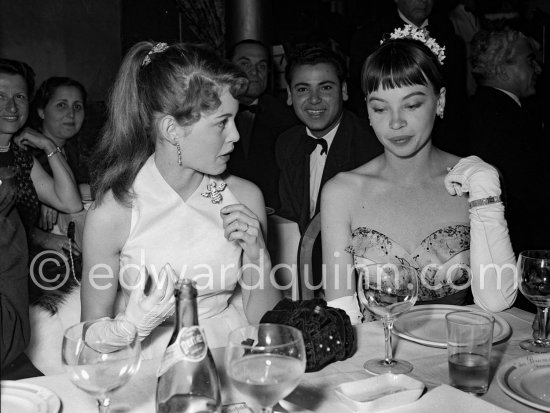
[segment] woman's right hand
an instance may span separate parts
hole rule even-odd
[[[67,236],[45,232],[35,228],[33,235],[33,242],[45,250],[51,250],[63,254],[67,256],[70,248],[72,248],[72,252],[75,256],[79,256],[82,252],[75,242],[70,240]]]
[[[168,263],[161,269],[160,274],[153,276],[149,274],[146,268],[144,268],[144,275],[151,278],[152,284],[147,296],[145,292],[146,280],[140,279],[131,292],[128,304],[123,314],[119,314],[116,318],[123,318],[133,323],[136,327],[141,340],[148,336],[151,332],[167,318],[172,315],[175,309],[175,302],[174,291],[177,280],[176,273]]]
[[[31,128],[26,127],[14,138],[14,142],[23,149],[34,148],[41,150],[47,153],[50,153],[56,149],[56,145],[48,138],[39,132]]]
[[[41,211],[38,223],[38,227],[45,231],[51,231],[57,222],[58,216],[58,211],[54,209],[43,204],[41,204]]]

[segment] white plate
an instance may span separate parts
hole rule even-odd
[[[399,337],[428,346],[443,348],[447,348],[446,337],[446,324],[445,315],[450,312],[457,311],[477,311],[471,308],[460,306],[437,304],[432,305],[421,305],[412,309],[408,312],[401,315],[394,323],[393,332]],[[511,327],[503,318],[497,315],[493,314],[495,320],[493,336],[493,344],[501,342],[507,339],[511,333]]]
[[[543,411],[550,412],[550,354],[537,354],[522,357],[512,360],[506,363],[499,368],[496,375],[498,384],[507,395],[520,402]]]
[[[58,396],[50,390],[40,386],[23,382],[6,380],[0,382],[1,391],[0,404],[2,413],[58,413],[61,406],[61,402]]]
[[[423,383],[406,375],[386,373],[380,375],[361,380],[341,384],[336,387],[335,391],[339,398],[349,407],[354,411],[363,412],[376,412],[397,406],[410,403],[418,399],[422,393],[425,387]]]

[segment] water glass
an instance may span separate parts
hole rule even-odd
[[[99,413],[108,413],[111,400],[111,394],[118,389],[126,384],[139,368],[140,364],[140,343],[135,326],[128,321],[112,319],[99,319],[99,320],[83,322],[70,327],[65,331],[62,344],[62,362],[70,380],[78,387],[93,396],[97,399]]]
[[[450,384],[455,387],[468,393],[483,394],[487,392],[489,383],[490,358],[493,339],[494,317],[488,313],[482,312],[458,311],[446,314],[448,359]]]
[[[227,374],[233,386],[247,402],[254,412],[271,413],[273,405],[291,393],[297,386],[305,371],[306,363],[306,353],[304,341],[301,331],[293,327],[276,324],[259,324],[239,328],[230,333],[225,353],[225,365]]]

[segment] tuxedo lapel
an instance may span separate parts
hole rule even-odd
[[[321,181],[321,188],[330,179],[340,172],[349,169],[352,164],[353,155],[351,152],[351,141],[352,133],[345,111],[330,148],[326,161]]]

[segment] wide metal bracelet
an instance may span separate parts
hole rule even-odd
[[[469,204],[469,208],[472,208],[480,206],[488,205],[490,204],[502,202],[500,196],[492,196],[490,197],[489,197],[472,201]]]

